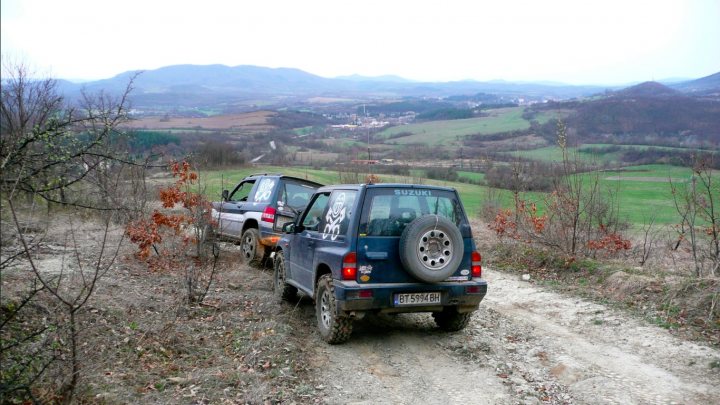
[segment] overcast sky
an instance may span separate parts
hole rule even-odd
[[[467,0],[404,1],[394,0],[252,0],[248,1],[122,0],[1,0],[1,48],[4,57],[26,61],[37,71],[57,78],[80,79],[107,78],[128,70],[147,70],[175,64],[201,64],[250,65],[297,68],[325,77],[354,74],[371,76],[392,74],[415,80],[432,81],[466,80],[553,81],[577,84],[617,84],[671,78],[697,78],[720,71],[720,0]]]

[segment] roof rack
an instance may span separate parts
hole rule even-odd
[[[250,174],[245,177],[248,177],[256,176],[269,175],[282,175],[282,173],[253,173],[255,174]]]

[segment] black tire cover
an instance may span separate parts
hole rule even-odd
[[[428,282],[437,282],[445,280],[456,271],[464,255],[464,244],[462,236],[457,226],[447,218],[436,215],[426,215],[416,219],[407,226],[401,235],[399,245],[399,252],[401,261],[406,270],[414,277],[421,281]]]

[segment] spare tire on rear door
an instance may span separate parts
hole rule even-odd
[[[427,282],[438,282],[444,280],[453,274],[458,267],[464,254],[463,238],[457,226],[447,218],[436,215],[426,215],[416,219],[407,226],[401,235],[399,246],[400,259],[406,270],[417,279]]]

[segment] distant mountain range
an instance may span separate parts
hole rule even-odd
[[[539,100],[544,99],[554,99],[558,100],[582,97],[618,89],[599,86],[575,86],[556,83],[519,83],[496,81],[415,82],[396,76],[385,76],[369,77],[356,75],[333,78],[325,78],[292,68],[272,68],[244,65],[232,67],[217,65],[175,65],[147,71],[130,71],[119,74],[112,78],[84,83],[59,82],[61,91],[71,97],[77,96],[81,90],[115,92],[122,91],[134,75],[134,90],[131,96],[134,107],[206,107],[241,104],[250,100],[265,100],[269,104],[291,102],[313,97],[326,97],[366,99],[410,97],[442,97],[467,94],[490,93],[509,100],[520,98]],[[710,95],[720,93],[720,73],[700,79],[672,84],[673,89],[691,94]]]

